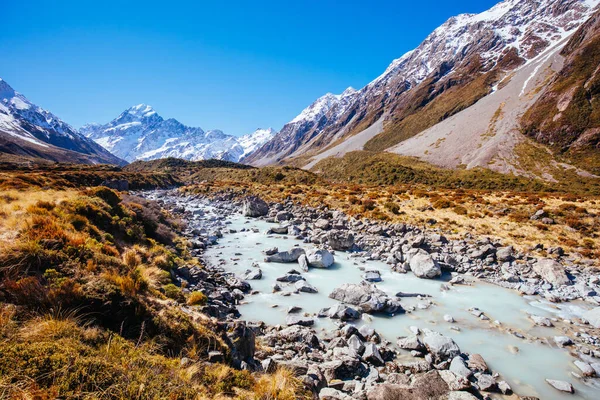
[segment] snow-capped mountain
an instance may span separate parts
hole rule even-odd
[[[498,85],[513,72],[535,61],[542,61],[559,51],[569,38],[597,9],[600,0],[506,0],[480,14],[463,14],[451,18],[435,30],[415,49],[394,60],[382,74],[359,91],[349,90],[338,96],[328,94],[320,98],[289,123],[269,142],[243,160],[258,166],[276,163],[294,163],[296,158],[301,165],[338,143],[352,139],[348,149],[334,151],[334,155],[341,155],[344,151],[364,149],[382,151],[412,137],[435,124],[457,113],[498,89]]]
[[[260,129],[251,134],[240,137],[228,135],[219,130],[213,130],[205,131],[200,128],[187,126],[174,119],[163,119],[151,106],[140,104],[127,109],[114,120],[104,125],[96,124],[89,124],[82,127],[80,133],[93,140],[114,154],[128,161],[143,160],[150,160],[169,157],[174,157],[189,160],[219,159],[238,162],[241,157],[250,153],[273,137],[275,133],[272,129]]]
[[[124,164],[123,160],[117,158],[91,140],[88,139],[53,114],[32,103],[24,96],[16,91],[5,81],[0,78],[0,152],[5,153],[66,162]]]

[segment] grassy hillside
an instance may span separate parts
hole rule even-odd
[[[313,170],[318,171],[324,178],[339,182],[349,182],[361,184],[376,185],[416,184],[442,188],[453,188],[524,191],[548,191],[552,188],[541,181],[497,173],[486,169],[454,170],[439,168],[412,157],[407,157],[389,153],[358,151],[346,154],[343,158],[330,158],[323,160],[316,165]]]
[[[194,399],[231,397],[252,399],[301,398],[298,382],[286,371],[279,371],[274,375],[257,375],[233,369],[224,364],[204,363],[208,350],[222,350],[227,358],[228,350],[217,327],[195,307],[207,300],[197,292],[186,294],[172,282],[170,270],[176,266],[198,264],[189,256],[187,243],[178,236],[181,223],[162,211],[156,204],[102,187],[90,189],[41,189],[35,186],[1,191],[0,199],[0,392],[3,398],[41,399],[60,398],[175,399]],[[183,313],[180,302],[188,302],[191,311]]]

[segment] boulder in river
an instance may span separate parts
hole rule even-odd
[[[299,257],[305,253],[304,249],[296,247],[288,251],[279,252],[275,254],[265,257],[265,262],[286,263],[294,263],[298,261]]]
[[[242,205],[242,215],[249,217],[259,217],[267,215],[269,211],[269,207],[267,203],[263,200],[258,197],[254,196],[250,196],[245,198]]]
[[[533,270],[543,279],[554,286],[567,285],[571,283],[565,271],[565,268],[559,263],[552,259],[546,258],[538,261],[533,265]]]
[[[245,280],[258,280],[262,279],[262,272],[260,268],[254,268],[252,269],[248,269],[245,273],[242,278]]]
[[[441,269],[437,262],[433,259],[431,255],[422,249],[418,249],[415,254],[414,253],[410,259],[409,264],[411,270],[417,277],[422,278],[431,279],[437,277],[441,275]]]
[[[574,393],[574,389],[572,385],[570,383],[563,381],[556,380],[546,379],[546,382],[553,387],[558,390],[564,392],[570,393]]]
[[[369,313],[383,313],[392,314],[403,313],[404,310],[398,301],[388,297],[386,293],[378,289],[367,282],[364,281],[359,284],[344,284],[334,290],[328,297],[339,301],[345,303],[358,306],[362,312]]]
[[[334,262],[334,258],[332,254],[328,250],[322,249],[313,249],[308,252],[307,256],[308,262],[311,267],[318,268],[329,268]]]
[[[295,283],[295,287],[299,292],[310,293],[318,293],[318,290],[313,286],[309,284],[304,280],[300,280],[302,281],[298,281]]]
[[[363,277],[366,281],[371,282],[378,282],[382,281],[381,274],[378,270],[367,270],[364,275]]]

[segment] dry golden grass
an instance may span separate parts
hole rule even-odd
[[[522,250],[527,250],[537,244],[543,244],[545,248],[559,246],[576,257],[600,260],[600,199],[596,197],[537,193],[519,193],[507,191],[488,191],[453,189],[431,189],[421,186],[375,186],[334,184],[326,185],[296,185],[292,187],[281,185],[263,185],[228,181],[197,185],[182,189],[186,191],[195,191],[208,194],[225,190],[236,190],[240,193],[249,192],[260,196],[269,201],[283,201],[288,198],[311,207],[327,206],[332,209],[339,209],[352,216],[369,218],[392,222],[399,222],[443,231],[450,238],[459,238],[468,233],[501,239],[506,244]],[[529,219],[540,208],[544,209],[556,223],[547,225]]]

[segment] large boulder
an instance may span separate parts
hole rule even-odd
[[[555,260],[546,258],[547,259],[541,259],[533,265],[533,270],[543,279],[554,286],[569,285],[571,282],[568,277],[563,266]]]
[[[459,355],[460,355],[460,349],[458,345],[450,338],[434,331],[423,337],[423,342],[429,351],[433,355],[435,359],[439,361],[450,360]]]
[[[584,319],[596,328],[600,328],[600,306],[585,312],[583,315],[583,319]]]
[[[289,251],[278,252],[278,253],[265,257],[264,262],[286,263],[293,263],[297,262],[300,257],[305,253],[304,249],[300,248],[294,248]]]
[[[343,230],[332,230],[327,233],[326,239],[329,245],[332,249],[340,251],[346,251],[352,249],[354,244],[355,240],[353,233],[349,231]]]
[[[250,196],[245,198],[242,205],[242,215],[249,217],[259,217],[267,215],[269,211],[269,207],[267,203],[263,200],[258,197],[254,196]]]
[[[359,284],[344,284],[334,290],[328,297],[339,301],[345,303],[358,306],[362,312],[371,314],[378,313],[396,314],[405,312],[399,301],[387,297],[387,294],[367,282],[364,281]]]
[[[306,256],[307,256],[308,262],[311,267],[318,268],[329,268],[334,262],[334,256],[328,251],[324,249],[313,249],[308,252]]]
[[[433,259],[431,255],[422,249],[418,249],[415,254],[410,257],[409,265],[411,270],[416,276],[420,278],[431,279],[437,277],[441,275],[441,269],[437,262]]]

